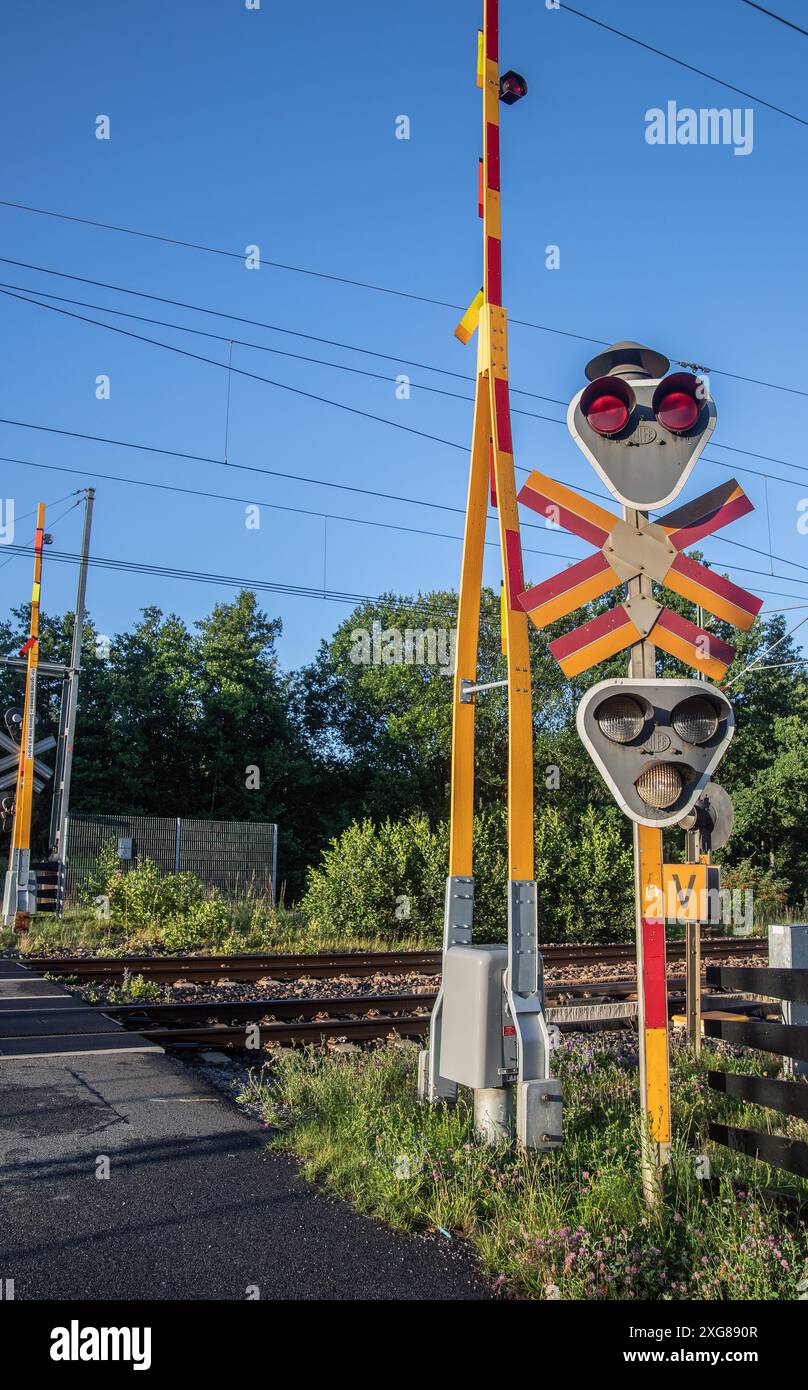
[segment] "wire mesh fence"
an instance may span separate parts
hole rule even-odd
[[[99,815],[77,814],[68,816],[67,836],[65,904],[74,907],[80,900],[81,887],[96,868],[102,850],[113,849],[122,872],[127,872],[145,859],[153,861],[162,873],[193,872],[206,887],[219,889],[228,898],[239,898],[250,894],[275,901],[277,876],[277,826],[269,822],[226,821],[132,815]]]

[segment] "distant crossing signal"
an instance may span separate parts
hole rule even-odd
[[[616,679],[599,683],[584,695],[577,712],[578,733],[622,811],[638,824],[660,828],[677,824],[694,808],[733,737],[735,722],[731,703],[721,691],[698,680]]]
[[[5,711],[4,720],[10,734],[0,732],[0,790],[16,787],[20,754],[20,740],[23,718],[19,711],[12,709]],[[46,781],[52,777],[52,770],[41,761],[40,755],[49,751],[56,746],[56,740],[49,735],[34,743],[34,762],[33,785],[34,792],[42,790]],[[13,797],[5,799],[5,816],[13,813]]]

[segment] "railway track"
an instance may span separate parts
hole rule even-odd
[[[436,993],[416,993],[334,997],[196,1001],[188,1003],[101,1005],[99,1011],[161,1045],[196,1048],[215,1046],[246,1048],[248,1026],[251,1030],[250,1048],[272,1042],[284,1044],[318,1041],[332,1037],[359,1040],[384,1037],[393,1031],[403,1036],[420,1037],[426,1032]],[[630,1023],[636,1014],[636,980],[607,980],[548,986],[545,993],[550,1023],[557,1014],[560,1027],[575,1028],[577,1019],[570,1017],[570,1005],[583,1004],[579,1024],[597,1022],[602,1005],[607,1005],[602,1021]],[[705,1010],[730,1004],[734,1011],[755,1012],[760,1006],[759,1001],[742,1001],[739,996],[703,995],[702,1005]],[[670,977],[668,999],[669,1014],[682,1010],[685,980]]]
[[[254,981],[264,978],[283,980],[310,978],[366,977],[376,975],[440,974],[441,955],[439,951],[371,951],[316,954],[151,956],[77,957],[26,957],[24,962],[37,972],[83,980],[118,982],[126,975],[141,975],[158,983],[189,982]],[[633,942],[589,945],[545,945],[542,950],[545,966],[605,964],[634,961],[635,949]],[[702,943],[702,958],[735,958],[766,952],[766,938],[705,938]],[[684,960],[684,942],[668,942],[668,961]]]

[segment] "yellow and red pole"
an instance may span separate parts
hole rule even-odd
[[[34,546],[34,573],[31,599],[29,635],[20,652],[27,660],[25,692],[20,752],[10,853],[4,896],[4,923],[19,932],[27,931],[36,902],[35,891],[30,885],[31,831],[33,796],[37,679],[39,659],[39,632],[41,585],[44,538],[45,504],[40,502],[37,509],[37,522]]]
[[[502,302],[502,269],[500,169],[499,0],[484,0],[483,28],[478,41],[477,81],[483,92],[483,148],[478,189],[479,211],[483,221],[483,286],[458,325],[457,336],[466,343],[478,328],[477,377],[468,497],[460,583],[454,704],[449,875],[471,876],[474,779],[474,704],[460,701],[461,681],[476,680],[480,601],[489,479],[498,514],[504,585],[502,605],[503,649],[507,664],[509,744],[508,765],[508,820],[509,876],[513,881],[534,879],[532,718],[527,616],[515,600],[524,587],[509,404],[507,318]]]
[[[669,1159],[671,1132],[665,919],[662,830],[634,823],[634,836],[637,910],[637,957],[640,1047],[640,1070],[642,1137],[641,1159],[644,1191],[649,1205],[656,1205],[662,1196],[662,1172]]]

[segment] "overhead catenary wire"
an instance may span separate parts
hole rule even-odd
[[[770,10],[756,2],[756,0],[742,0],[743,3],[769,17],[783,25],[807,37],[808,37],[808,30],[781,15]]]
[[[0,287],[106,313],[197,336],[207,337],[226,344],[233,344],[293,360],[393,383],[399,380],[399,376],[391,376],[274,347],[165,320],[55,294],[36,288],[0,282]],[[380,358],[473,383],[474,377],[430,364],[414,362],[403,357],[379,353],[373,350],[283,328],[248,320],[271,331],[291,334],[345,350]],[[808,466],[758,452],[711,440],[711,447],[791,468],[808,474]],[[416,389],[466,402],[473,402],[474,396],[455,393],[417,380],[409,383]],[[510,392],[567,408],[566,400],[522,389],[511,384]],[[553,424],[566,425],[565,420],[528,411],[512,406],[511,413]],[[183,303],[182,307],[204,314],[218,312]],[[758,471],[733,465],[739,471],[747,471],[753,476],[769,476]],[[731,467],[707,453],[705,459],[724,467]],[[179,307],[180,301],[164,300],[159,296],[147,296]],[[116,288],[97,281],[88,281],[98,287]],[[774,476],[773,481],[791,481]],[[123,293],[140,293],[124,289]]]
[[[219,501],[226,501],[247,506],[253,506],[300,515],[327,521],[336,521],[428,537],[462,541],[462,536],[450,533],[437,532],[424,528],[331,512],[327,512],[268,501],[254,497],[241,497],[198,489],[98,472],[90,469],[72,469],[62,465],[46,464],[36,461],[0,456],[0,461],[38,469],[71,473],[126,485]],[[565,559],[576,561],[582,557],[565,552],[523,548],[523,553],[546,557],[550,559]],[[486,545],[499,549],[499,541],[486,541]],[[463,515],[463,508],[447,507],[450,511]],[[542,527],[535,526],[530,528],[545,531]],[[795,595],[779,595],[787,598]]]
[[[779,646],[789,638],[806,623],[808,623],[808,615],[803,618],[789,630],[784,633],[761,654],[750,662],[738,673],[728,681],[723,682],[722,688],[726,689],[735,683],[761,663]]]
[[[0,424],[71,437],[184,459],[190,461],[210,463],[217,466],[321,486],[392,501],[465,515],[463,508],[337,482],[330,479],[322,479],[254,465],[240,464],[209,456],[202,456],[140,443],[121,440],[29,422],[0,417]],[[713,535],[710,540],[737,547],[771,559],[770,552],[723,536]],[[578,491],[601,500],[610,501],[605,495],[579,486]],[[781,556],[782,562],[808,572],[808,566]],[[547,527],[523,522],[523,529],[535,529],[546,531]],[[805,582],[794,576],[781,575],[773,576],[796,582]],[[771,572],[746,569],[745,573],[766,574]],[[527,473],[527,469],[517,470]]]
[[[113,473],[104,473],[86,468],[69,468],[61,464],[38,463],[34,460],[0,456],[0,463],[14,463],[27,468],[39,468],[56,473],[68,473],[141,488],[152,488],[162,492],[174,492],[225,502],[241,503],[247,506],[260,506],[276,512],[285,512],[317,518],[324,521],[344,521],[349,524],[362,525],[450,541],[462,541],[462,537],[442,531],[429,531],[423,528],[360,517],[347,516],[343,513],[319,512],[308,507],[292,507],[279,502],[268,502],[255,498],[237,498],[229,493],[204,491],[199,488],[187,488],[166,482],[152,482],[137,478],[125,478]],[[579,560],[582,556],[570,554],[564,550],[538,550],[523,545],[523,555],[541,556],[548,560]],[[796,594],[787,594],[780,589],[762,589],[755,585],[759,593],[775,598],[797,598]],[[808,580],[802,580],[795,575],[781,574],[774,576],[793,584],[808,584]],[[522,530],[545,531],[545,527],[524,522]],[[735,566],[745,574],[768,574],[769,570],[746,570],[741,566]],[[462,515],[462,508],[445,505],[444,510]],[[499,541],[485,541],[485,545],[499,550]],[[786,609],[768,609],[769,613],[790,612]],[[441,507],[441,503],[432,503],[436,507]],[[494,521],[495,517],[488,517],[488,521]]]
[[[275,347],[168,321],[54,294],[31,287],[15,285],[0,281],[0,290],[13,290],[82,307],[197,336],[207,337],[230,346],[236,345],[289,359],[395,384],[399,381],[398,377],[302,354],[297,354]],[[459,401],[473,403],[474,397],[457,393],[422,382],[409,381],[412,387]],[[512,407],[512,412],[551,423],[564,423],[557,419]],[[521,393],[562,407],[567,404],[561,400],[531,392]],[[458,373],[446,374],[471,382],[474,378]],[[422,370],[440,372],[444,369],[420,364]],[[400,358],[392,358],[401,365],[420,366]],[[368,351],[360,348],[350,348],[353,352]],[[369,352],[372,356],[382,355]],[[317,341],[329,342],[325,339]]]
[[[79,504],[85,489],[77,489],[63,497],[45,503],[47,520],[49,531],[65,517],[72,510]],[[51,508],[73,497],[78,498],[64,512],[52,519],[47,515]],[[37,513],[36,508],[31,511],[15,516],[15,524]],[[11,564],[12,559],[16,558],[16,553],[12,553],[0,563],[0,570]],[[5,548],[5,543],[0,543],[0,554]],[[33,545],[33,536],[30,541],[29,546]]]
[[[343,402],[334,401],[319,394],[285,384],[241,368],[232,366],[173,344],[169,344],[89,317],[0,288],[0,293],[10,299],[44,309],[162,349],[243,377],[258,381],[295,395],[340,409],[352,414],[452,448],[467,452],[467,446],[458,442],[444,439],[429,432],[420,430],[397,421],[392,421]]]
[[[461,542],[461,536],[398,524],[297,507],[250,497],[240,497],[140,479],[134,479],[87,469],[82,470],[0,455],[0,461],[50,471],[58,471],[138,487],[267,508],[315,518],[326,521],[330,520]],[[565,552],[541,550],[523,546],[523,553],[553,560],[566,559],[574,562],[583,557]],[[777,597],[794,598],[798,595],[758,588],[758,592]],[[807,584],[808,580],[789,575],[773,576],[795,584]],[[431,505],[463,516],[462,508],[439,504]],[[751,570],[736,566],[742,573],[769,576],[769,571]],[[539,530],[544,532],[547,528],[530,523],[522,523],[522,529]],[[486,541],[486,545],[499,550],[499,541]],[[491,515],[487,520],[492,522],[496,519]],[[789,611],[777,609],[769,612]],[[388,494],[372,494],[384,497]]]
[[[689,63],[671,54],[586,13],[578,10],[565,3],[560,3],[558,8],[592,24],[678,66],[707,79],[776,113],[784,116],[808,128],[808,120],[794,113]]]
[[[380,607],[391,606],[425,612],[433,616],[441,614],[440,604],[417,597],[384,594],[375,596],[327,589],[323,586],[308,586],[265,580],[256,580],[192,570],[91,555],[88,560],[89,565],[96,568],[236,588],[253,592],[265,592],[344,603],[354,606],[371,605]],[[59,563],[76,564],[81,563],[82,555],[48,549],[48,560]],[[12,545],[8,548],[15,553],[30,555],[33,547]],[[770,646],[763,655],[767,655],[791,634],[787,633]],[[498,615],[490,619],[491,628],[499,628],[500,620]],[[442,615],[451,619],[456,611],[456,601],[450,613],[445,610]],[[546,642],[546,634],[542,633],[542,637]],[[797,624],[793,631],[803,624]],[[484,617],[481,622],[486,625]]]
[[[0,293],[12,299],[98,327],[215,367],[221,370],[232,371],[239,375],[348,412],[466,453],[468,446],[366,411],[315,393],[306,391],[227,364],[161,341],[60,308],[1,288]],[[722,536],[713,537],[720,543],[751,550],[757,549]],[[580,486],[579,492],[596,497],[606,496]],[[263,471],[244,465],[235,465],[228,462],[227,466],[244,468],[250,467],[250,471]],[[731,467],[718,460],[714,460],[720,467]],[[785,563],[801,568],[796,562],[786,560]],[[517,467],[517,471],[528,474],[530,470]],[[740,467],[738,471],[756,472]],[[760,554],[771,554],[761,550]],[[791,480],[778,479],[787,483]]]
[[[422,598],[397,595],[369,595],[336,590],[324,590],[323,586],[309,586],[263,580],[257,580],[125,560],[118,558],[91,555],[87,562],[92,567],[104,570],[119,571],[197,583],[212,584],[254,592],[265,592],[344,603],[354,606],[367,605],[407,608],[435,616],[453,617],[457,604],[452,605],[452,612],[441,609],[439,602],[431,602]],[[47,557],[49,562],[72,564],[82,563],[80,554],[49,549]],[[33,548],[13,545],[8,548],[14,552],[30,555]],[[491,618],[491,628],[499,631],[500,619],[498,613]]]
[[[234,258],[244,263],[246,253],[229,251],[196,243],[186,242],[160,234],[150,233],[45,209],[41,209],[9,200],[0,199],[0,205],[23,211],[80,223],[102,229],[142,237]],[[464,312],[467,306],[449,302],[392,287],[380,286],[354,279],[272,261],[261,261],[263,265],[334,281],[351,286],[451,309],[455,312]],[[573,331],[522,319],[509,314],[509,323],[515,325],[600,346],[610,346],[608,340]],[[807,397],[808,391],[776,382],[771,382],[712,366],[711,373],[765,388]],[[9,258],[0,257],[1,262],[77,280],[84,278],[50,270]],[[684,359],[671,354],[671,359],[679,365],[689,365]],[[241,321],[255,324],[255,320],[239,319]],[[124,291],[133,294],[144,293],[136,291]],[[224,315],[235,319],[239,316]]]

